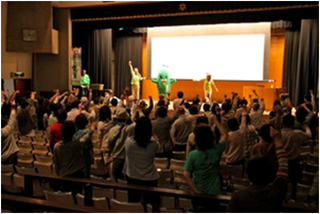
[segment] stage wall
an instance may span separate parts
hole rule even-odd
[[[232,91],[236,91],[243,97],[243,86],[262,86],[266,88],[282,88],[283,64],[284,48],[284,44],[285,40],[284,31],[282,32],[272,32],[271,35],[270,53],[269,72],[269,80],[275,80],[275,82],[251,81],[215,81],[216,85],[220,91],[218,92],[213,91],[212,99],[220,102],[223,100],[223,96],[226,94],[230,97]],[[176,96],[178,91],[183,91],[187,98],[191,99],[197,94],[204,98],[203,83],[190,80],[179,80],[171,85],[171,94],[170,99],[173,100]],[[152,83],[150,79],[147,79],[142,82],[142,99],[148,99],[149,94],[156,100],[158,100],[158,95],[156,85],[155,83]],[[143,51],[143,67],[142,72],[143,76],[147,76],[147,51],[146,38],[144,38]]]

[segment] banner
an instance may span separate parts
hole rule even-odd
[[[80,86],[81,74],[81,48],[75,47],[76,48],[71,48],[71,67],[70,72],[72,73],[71,84],[74,86]]]

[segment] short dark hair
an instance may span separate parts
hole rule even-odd
[[[215,138],[213,133],[210,127],[211,126],[202,125],[204,126],[199,126],[195,129],[194,134],[195,132],[195,141],[198,148],[200,150],[204,151],[213,147],[214,145]]]
[[[78,100],[76,100],[72,102],[71,107],[72,108],[78,108],[78,107],[80,103],[80,101]]]
[[[295,116],[296,114],[296,120],[301,123],[302,123],[304,122],[308,112],[307,111],[304,107],[299,106],[296,110]]]
[[[248,101],[246,99],[242,99],[240,102],[241,106],[249,104],[248,103]]]
[[[221,107],[223,111],[225,111],[227,113],[231,110],[232,106],[230,103],[223,103]]]
[[[265,141],[270,143],[274,141],[273,140],[270,135],[270,128],[273,127],[269,124],[266,124],[262,126],[260,130],[260,134],[262,139]]]
[[[189,109],[189,111],[191,115],[195,115],[199,113],[199,109],[197,105],[191,105]]]
[[[61,127],[61,131],[63,136],[64,141],[71,141],[74,134],[75,134],[76,130],[76,128],[74,122],[70,121],[66,121],[66,123],[65,121]]]
[[[252,107],[254,111],[258,111],[260,107],[260,104],[258,103],[254,103]]]
[[[94,104],[99,104],[100,98],[101,97],[95,97],[93,101],[94,101]]]
[[[111,111],[109,107],[105,105],[106,106],[102,106],[99,110],[99,121],[105,121],[108,120],[106,119],[111,120]]]
[[[304,98],[305,99],[310,102],[311,102],[311,95],[307,94],[309,95],[305,95]]]
[[[61,122],[66,120],[67,116],[67,114],[65,110],[61,108],[62,109],[59,109],[56,113],[56,115],[55,115],[58,121]]]
[[[290,128],[294,126],[295,122],[295,117],[292,115],[288,114],[286,115],[282,118],[282,122],[284,126],[285,127]]]
[[[23,107],[23,109],[29,106],[29,104],[26,99],[21,99],[20,103],[19,103],[22,109]]]
[[[182,91],[179,91],[177,94],[178,98],[182,98],[184,94]]]
[[[210,105],[206,103],[206,104],[203,105],[204,112],[205,111],[207,111],[205,112],[210,111]]]
[[[156,113],[160,118],[163,118],[167,116],[167,112],[168,112],[167,108],[163,106],[161,106],[157,108]]]
[[[135,130],[135,134],[134,138],[138,145],[139,146],[145,148],[146,148],[150,141],[152,134],[152,125],[150,119],[146,117],[141,117],[136,121]]]
[[[196,124],[209,124],[209,122],[208,117],[204,116],[200,116],[196,118]]]
[[[76,126],[80,129],[84,129],[87,125],[88,124],[88,120],[86,116],[84,114],[80,114],[76,117],[75,122]]]
[[[258,157],[260,158],[253,159],[248,162],[246,171],[248,175],[248,177],[251,182],[256,185],[260,185],[265,186],[274,181],[275,177],[275,172],[273,169],[272,163],[268,157]]]
[[[237,119],[235,118],[232,118],[228,119],[227,123],[229,128],[231,131],[235,131],[239,129],[239,124]]]
[[[118,104],[118,100],[116,98],[112,98],[111,103],[112,106],[117,106]]]

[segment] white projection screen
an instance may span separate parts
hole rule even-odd
[[[213,80],[256,81],[268,80],[270,41],[270,23],[259,23],[255,24],[236,24],[214,25],[185,26],[181,27],[166,27],[148,28],[148,78],[157,78],[158,71],[164,68],[168,69],[171,78],[180,79],[190,79],[197,80],[205,78],[207,73],[211,74]]]

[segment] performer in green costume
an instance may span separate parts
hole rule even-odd
[[[161,70],[160,70],[158,74],[157,79],[152,79],[152,82],[157,84],[158,91],[158,95],[165,95],[163,96],[168,97],[170,95],[171,89],[171,83],[173,83],[177,81],[176,79],[170,79],[168,70],[163,69]]]

